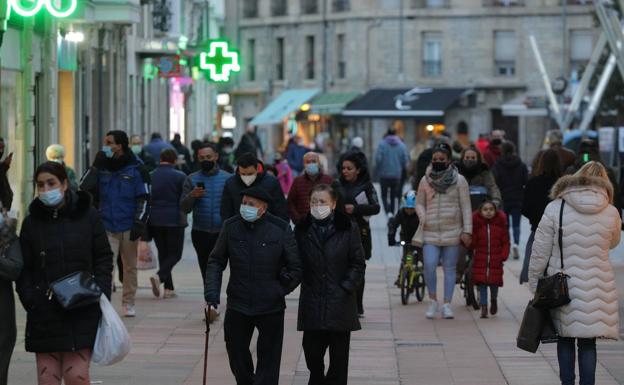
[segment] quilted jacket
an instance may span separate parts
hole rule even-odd
[[[594,177],[567,176],[560,179],[553,188],[551,196],[554,200],[547,207],[537,229],[531,255],[529,270],[529,283],[531,290],[535,291],[538,280],[543,273],[549,260],[548,276],[561,270],[560,253],[558,243],[559,216],[562,200],[565,200],[563,219],[563,252],[564,272],[571,277],[568,281],[571,303],[551,311],[558,334],[564,337],[619,339],[618,300],[614,272],[609,259],[609,250],[617,246],[620,240],[621,220],[616,208],[610,204],[608,191],[612,191],[610,181]]]

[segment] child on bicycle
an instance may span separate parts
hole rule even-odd
[[[488,287],[491,294],[491,301],[490,314],[495,315],[498,309],[497,302],[498,289],[503,286],[503,264],[509,256],[510,244],[506,214],[498,208],[492,200],[485,200],[473,214],[473,228],[471,249],[473,253],[472,280],[479,290],[480,296],[481,318],[488,318]]]
[[[389,246],[394,246],[397,244],[396,239],[396,231],[400,226],[400,239],[403,244],[403,258],[407,255],[409,251],[413,249],[411,241],[419,226],[419,219],[415,209],[416,207],[416,193],[414,190],[410,190],[402,197],[400,209],[397,214],[388,220],[388,242]],[[399,269],[399,276],[394,284],[399,287],[400,271]]]

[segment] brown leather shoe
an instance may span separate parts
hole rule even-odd
[[[486,305],[481,305],[481,316],[480,318],[484,319],[488,318],[488,306]]]
[[[498,310],[497,301],[497,299],[492,299],[491,302],[491,306],[490,311],[491,315],[496,315]]]

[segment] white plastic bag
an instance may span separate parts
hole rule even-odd
[[[102,315],[97,332],[92,355],[92,362],[99,365],[106,366],[115,364],[123,360],[130,350],[131,346],[130,336],[123,322],[105,295],[101,295],[100,304]]]
[[[149,242],[142,241],[138,242],[137,257],[137,270],[150,270],[158,268],[157,259],[157,252],[153,246],[154,242]]]

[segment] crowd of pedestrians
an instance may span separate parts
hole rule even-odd
[[[617,338],[618,312],[613,271],[608,261],[608,250],[620,242],[619,190],[613,173],[602,165],[596,143],[583,141],[578,156],[563,147],[559,131],[548,132],[546,150],[540,151],[529,169],[500,129],[471,145],[464,126],[454,144],[443,134],[430,147],[411,153],[394,128],[388,129],[374,153],[371,165],[363,151],[364,141],[356,136],[332,170],[324,154],[305,147],[302,137],[293,136],[284,148],[272,155],[273,164],[264,163],[265,152],[254,127],[248,127],[237,146],[231,138],[221,138],[218,143],[194,140],[189,151],[178,134],[168,143],[156,132],[144,147],[140,136],[129,137],[124,131],[108,131],[101,150],[78,184],[73,170],[64,163],[65,149],[55,143],[46,150],[48,161],[39,166],[34,174],[37,192],[17,237],[15,220],[7,214],[13,198],[5,176],[11,162],[11,155],[0,166],[0,303],[9,310],[0,313],[0,385],[4,385],[16,336],[12,280],[27,315],[26,350],[36,354],[38,384],[88,384],[90,359],[101,314],[98,303],[67,311],[50,296],[50,283],[77,271],[89,272],[106,298],[112,297],[114,263],[121,264],[122,316],[136,317],[138,241],[154,241],[158,252],[158,271],[149,278],[153,295],[165,299],[176,298],[173,272],[183,253],[188,216],[192,214],[191,237],[204,287],[205,305],[210,322],[219,315],[224,269],[230,268],[223,330],[231,369],[238,384],[277,385],[279,378],[287,295],[300,286],[297,329],[303,332],[302,345],[312,385],[347,384],[351,333],[362,328],[366,263],[374,254],[370,219],[384,209],[388,219],[388,244],[394,247],[398,229],[405,257],[414,248],[424,267],[424,281],[430,298],[425,318],[454,319],[452,301],[458,278],[463,275],[467,258],[472,258],[471,280],[477,287],[482,319],[498,314],[498,291],[503,285],[504,261],[520,258],[520,216],[528,217],[531,227],[520,280],[534,290],[545,269],[547,274],[563,268],[554,256],[558,254],[559,214],[563,215],[563,251],[573,302],[551,313],[560,338],[557,348],[562,385],[574,383],[574,343],[578,339],[581,383],[592,385],[596,363],[595,338]],[[255,369],[249,345],[256,330],[258,334]],[[441,264],[444,274],[442,295],[438,294],[437,269]],[[403,194],[408,173],[413,187]],[[381,203],[373,182],[380,181]],[[324,357],[329,350],[329,366],[326,371]]]

